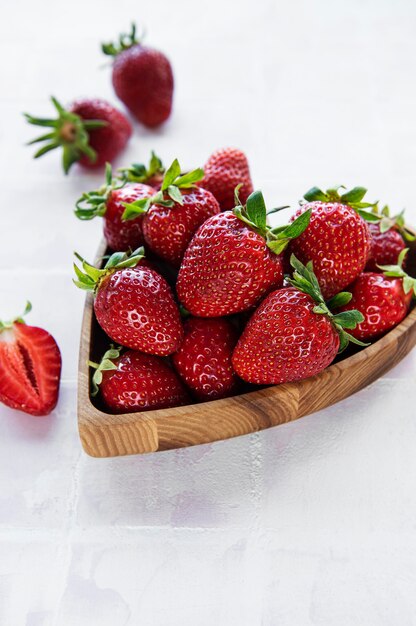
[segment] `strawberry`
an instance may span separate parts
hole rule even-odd
[[[204,167],[204,177],[200,185],[207,190],[211,191],[218,201],[223,211],[234,209],[234,191],[237,185],[241,185],[239,194],[242,203],[245,204],[249,195],[253,192],[253,185],[251,179],[249,166],[246,155],[239,149],[228,147],[215,151],[208,159]]]
[[[120,355],[121,348],[111,347],[104,355],[100,363],[89,362],[95,370],[92,381],[92,396],[97,395],[99,390],[103,401],[110,410],[118,413],[135,412],[173,407],[188,404],[190,399],[185,387],[171,367],[161,358],[132,350],[128,350]]]
[[[184,322],[185,337],[180,349],[173,356],[173,360],[176,370],[198,400],[213,400],[229,396],[236,392],[238,385],[238,379],[234,373],[231,361],[232,353],[237,341],[238,336],[236,330],[229,320],[221,318],[212,319],[190,318]]]
[[[48,415],[55,407],[58,400],[61,369],[61,358],[60,351],[54,338],[46,331],[40,328],[26,325],[22,317],[18,317],[9,322],[0,322],[0,402],[12,408],[37,416]],[[31,306],[28,302],[24,314],[31,310]]]
[[[197,229],[205,220],[220,211],[218,203],[213,195],[208,191],[194,185],[203,175],[203,169],[197,169],[182,175],[178,162],[176,158],[172,164],[166,172],[159,192],[149,199],[141,199],[125,205],[126,208],[122,218],[128,220],[144,214],[142,225],[144,238],[146,246],[160,258],[175,266],[179,266],[189,242]]]
[[[371,238],[371,247],[368,261],[365,270],[378,272],[378,265],[394,264],[402,250],[405,248],[405,241],[414,241],[415,237],[406,227],[404,217],[404,211],[395,216],[390,217],[390,211],[387,205],[379,212],[377,204],[366,219],[370,222],[369,226]]]
[[[104,235],[109,247],[113,250],[133,250],[142,245],[144,241],[142,228],[143,216],[140,215],[128,222],[122,220],[122,216],[125,210],[125,204],[141,199],[152,198],[156,192],[154,188],[142,183],[127,184],[118,178],[113,178],[111,164],[106,165],[106,182],[98,190],[83,193],[76,203],[75,215],[82,220],[90,220],[97,216],[104,217]]]
[[[58,113],[58,117],[54,119],[37,118],[25,113],[26,120],[31,124],[51,128],[49,132],[31,141],[29,145],[40,142],[46,142],[33,156],[37,158],[50,151],[59,147],[63,148],[62,160],[64,172],[67,174],[72,165],[76,162],[87,168],[95,168],[103,166],[107,162],[112,162],[125,147],[132,133],[132,126],[125,116],[106,101],[99,99],[87,99],[75,101],[67,111],[53,96],[51,99]]]
[[[369,254],[369,258],[365,267],[366,272],[378,272],[378,265],[389,264],[393,264],[402,250],[405,248],[405,243],[401,234],[396,229],[392,228],[382,232],[381,227],[379,223],[369,223],[369,228],[371,239],[371,245]]]
[[[283,281],[282,252],[292,238],[298,236],[308,225],[310,213],[304,212],[298,220],[289,226],[272,229],[266,225],[266,207],[260,190],[249,195],[246,206],[237,205],[233,211],[227,211],[211,217],[199,228],[188,247],[181,265],[177,282],[177,292],[180,301],[191,314],[200,317],[219,317],[248,310],[270,291],[282,286]]]
[[[295,269],[293,278],[289,280],[290,286],[275,291],[268,295],[252,316],[241,336],[234,351],[232,359],[234,370],[246,382],[260,384],[277,384],[299,380],[315,375],[327,367],[334,359],[339,351],[344,349],[349,341],[365,346],[344,330],[354,328],[356,324],[363,320],[363,316],[356,310],[333,315],[325,302],[316,277],[312,270],[312,262],[305,267],[293,254],[290,261]],[[336,305],[342,304],[349,295],[344,292],[337,296]]]
[[[307,201],[298,211],[294,217],[299,216],[304,210],[311,210],[311,217],[309,227],[291,245],[291,251],[304,263],[312,260],[314,269],[324,296],[327,299],[335,295],[347,286],[363,271],[369,254],[371,242],[368,226],[361,213],[367,215],[366,208],[374,205],[361,202],[366,192],[364,188],[358,187],[340,195],[338,189],[330,189],[325,193],[317,188],[312,188],[303,196]]]
[[[174,83],[172,70],[170,62],[164,54],[149,47],[144,47],[136,36],[136,28],[133,23],[131,33],[121,35],[118,44],[111,43],[102,45],[102,51],[107,55],[114,57],[112,76],[112,83],[117,95],[137,119],[141,123],[149,127],[155,127],[167,120],[171,113]]]
[[[103,269],[97,269],[77,255],[78,259],[82,261],[82,270],[74,265],[77,278],[74,282],[77,287],[94,292],[94,310],[98,323],[110,338],[121,345],[147,353],[163,356],[168,355],[178,350],[183,338],[183,330],[178,309],[171,290],[164,278],[151,268],[138,264],[144,256],[143,248],[139,248],[130,255],[120,252],[114,253],[108,260]]]
[[[416,280],[406,274],[403,269],[403,262],[408,250],[404,248],[401,252],[395,265],[383,266],[384,273],[362,272],[350,288],[352,295],[352,299],[342,307],[340,311],[347,311],[353,308],[359,310],[363,316],[363,320],[351,333],[355,338],[363,340],[374,340],[398,324],[407,316],[413,294],[416,296]]]

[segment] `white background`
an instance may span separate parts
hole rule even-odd
[[[371,387],[333,407],[298,422],[247,437],[186,450],[111,460],[91,460],[81,451],[76,424],[76,373],[83,296],[70,282],[73,249],[92,259],[100,238],[101,222],[81,223],[71,213],[79,192],[95,187],[102,178],[75,168],[66,179],[55,154],[34,163],[25,144],[37,131],[26,126],[20,112],[50,115],[50,93],[67,102],[81,95],[102,96],[117,104],[98,42],[113,38],[134,19],[146,23],[149,42],[169,54],[176,75],[175,110],[170,123],[154,133],[135,126],[135,136],[119,164],[146,160],[152,147],[168,162],[177,155],[185,168],[199,166],[216,147],[236,144],[248,153],[256,187],[262,188],[270,205],[293,203],[312,185],[368,185],[370,197],[388,201],[396,211],[406,206],[409,221],[416,223],[414,180],[416,155],[415,88],[416,6],[411,0],[236,1],[116,2],[3,0],[0,24],[1,153],[0,308],[3,318],[20,311],[29,298],[35,307],[28,321],[49,328],[61,346],[64,361],[61,400],[52,416],[40,420],[0,407],[0,624],[6,626],[334,626],[412,626],[416,624],[416,492],[415,353]]]

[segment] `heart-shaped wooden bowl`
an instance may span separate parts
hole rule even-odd
[[[330,366],[319,374],[305,380],[268,387],[220,400],[174,408],[116,415],[105,412],[99,404],[93,404],[90,397],[90,376],[88,360],[97,361],[108,346],[108,341],[95,320],[92,297],[88,294],[85,306],[81,337],[78,388],[78,422],[80,437],[85,451],[93,457],[109,457],[160,451],[207,443],[243,435],[289,422],[334,404],[368,385],[399,362],[416,344],[416,308],[396,327],[370,346],[353,353],[345,353]],[[407,270],[412,276],[416,276],[416,242],[410,246]],[[107,249],[102,243],[96,258],[102,258]]]

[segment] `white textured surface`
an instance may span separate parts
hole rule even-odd
[[[197,448],[148,456],[98,461],[85,456],[78,441],[75,408],[77,355],[83,297],[71,284],[72,250],[93,257],[100,234],[100,221],[82,224],[71,215],[74,199],[101,179],[75,170],[66,179],[61,175],[57,155],[32,163],[30,149],[22,146],[34,134],[22,121],[20,111],[49,114],[47,97],[52,92],[64,101],[80,95],[101,95],[115,102],[97,45],[126,27],[131,19],[143,19],[149,30],[148,41],[167,51],[173,62],[177,81],[174,117],[164,129],[154,133],[138,128],[122,163],[145,159],[153,146],[166,161],[177,155],[185,166],[201,164],[214,148],[233,143],[249,153],[255,182],[272,204],[295,202],[311,184],[367,184],[371,196],[388,201],[397,209],[407,206],[409,220],[415,223],[414,182],[416,154],[415,89],[416,5],[410,0],[271,1],[147,2],[15,1],[3,6],[0,35],[2,217],[0,233],[0,303],[2,316],[21,309],[27,297],[35,306],[29,320],[51,329],[62,347],[64,362],[62,393],[58,409],[47,419],[37,419],[0,407],[0,624],[6,626],[321,626],[416,626],[416,421],[416,352],[369,388],[334,407],[300,421],[248,437]]]

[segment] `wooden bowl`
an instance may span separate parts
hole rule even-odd
[[[364,388],[399,362],[416,344],[416,308],[396,327],[370,346],[355,352],[345,353],[324,371],[308,379],[264,388],[225,399],[174,408],[116,415],[107,413],[98,403],[92,403],[90,396],[90,372],[86,361],[99,359],[109,342],[95,320],[92,295],[87,295],[83,319],[80,348],[78,390],[78,425],[82,445],[87,454],[96,457],[109,457],[160,451],[207,443],[243,435],[289,422],[329,406]],[[412,243],[408,258],[408,272],[416,277],[416,243]],[[96,256],[101,259],[107,249],[103,242]]]

